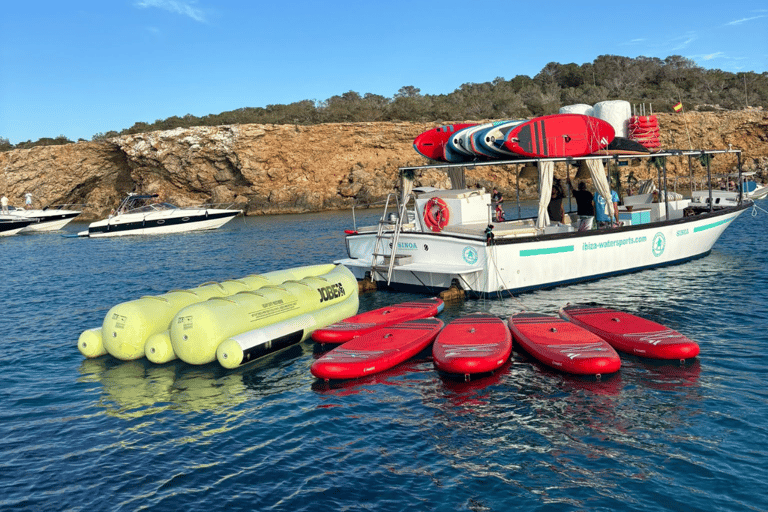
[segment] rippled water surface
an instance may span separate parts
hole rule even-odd
[[[0,324],[2,385],[0,392],[0,510],[191,510],[268,510],[291,511],[368,510],[767,510],[765,447],[768,443],[767,330],[768,213],[747,211],[727,229],[709,256],[683,265],[507,298],[449,304],[440,316],[446,321],[474,311],[486,311],[504,318],[522,309],[552,314],[568,302],[595,302],[645,316],[680,331],[701,343],[701,356],[684,366],[622,356],[621,372],[599,382],[555,373],[515,351],[511,361],[497,374],[469,383],[448,380],[435,373],[428,351],[386,373],[339,385],[317,381],[308,370],[318,353],[310,341],[236,371],[223,370],[217,363],[196,367],[178,361],[158,366],[143,360],[123,363],[108,356],[86,361],[75,347],[80,332],[99,325],[110,306],[135,298],[261,272],[329,261],[344,256],[343,230],[352,224],[349,212],[239,219],[214,232],[93,240],[42,234],[0,238],[3,255]],[[418,297],[406,294],[381,292],[361,295],[361,311]],[[70,225],[66,230],[73,234],[84,225]]]

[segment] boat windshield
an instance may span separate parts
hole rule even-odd
[[[146,213],[164,210],[177,209],[177,207],[169,203],[159,202],[157,195],[140,195],[132,194],[123,200],[118,210],[118,214],[133,213]]]

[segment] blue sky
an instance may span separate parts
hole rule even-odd
[[[213,114],[244,107],[260,107],[309,99],[321,101],[350,90],[392,97],[401,87],[411,85],[428,94],[450,93],[465,83],[478,83],[523,75],[534,76],[549,62],[585,64],[602,55],[664,57],[681,54],[703,67],[731,71],[768,72],[768,6],[764,0],[717,2],[685,1],[602,2],[475,2],[447,0],[436,2],[389,0],[384,2],[335,0],[271,2],[236,0],[86,0],[30,1],[4,0],[0,18],[0,136],[14,143],[62,135],[74,140],[172,116]]]

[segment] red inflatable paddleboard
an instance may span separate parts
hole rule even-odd
[[[681,360],[696,357],[699,352],[698,344],[681,334],[667,327],[652,321],[627,313],[607,308],[572,305],[561,308],[560,313],[562,317],[594,333],[609,343],[617,350],[646,358],[670,360]]]
[[[538,117],[517,126],[509,131],[504,142],[504,148],[524,156],[535,158],[542,157],[572,157],[589,155],[609,145],[615,136],[615,131],[612,125],[606,121],[594,117],[578,114],[557,114]]]
[[[370,311],[356,315],[313,332],[312,339],[320,343],[333,343],[337,344],[344,343],[352,339],[381,328],[406,321],[434,316],[440,313],[444,307],[444,302],[438,298],[432,298],[398,304]]]
[[[621,365],[619,356],[609,344],[596,335],[585,329],[556,316],[550,316],[533,313],[519,313],[508,318],[508,323],[515,342],[533,357],[545,365],[567,373],[585,375],[609,374],[618,371]]]
[[[432,343],[444,324],[441,320],[433,317],[404,322],[396,325],[382,328],[351,340],[320,357],[311,365],[311,373],[316,377],[328,380],[357,378],[377,373],[388,369],[412,357],[428,347]]]
[[[458,131],[471,126],[475,126],[475,123],[467,123],[463,124],[447,125],[437,127],[422,133],[413,141],[414,149],[421,155],[434,160],[445,161],[445,157],[444,148],[448,142]]]
[[[512,348],[512,340],[510,331],[502,319],[485,313],[478,313],[456,319],[448,324],[439,334],[434,343],[432,351],[434,364],[438,370],[448,373],[468,376],[472,374],[492,372],[502,366],[509,359]]]

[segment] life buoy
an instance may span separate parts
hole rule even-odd
[[[424,210],[424,222],[428,228],[435,232],[440,232],[448,223],[450,215],[447,204],[440,197],[432,197],[426,204]]]

